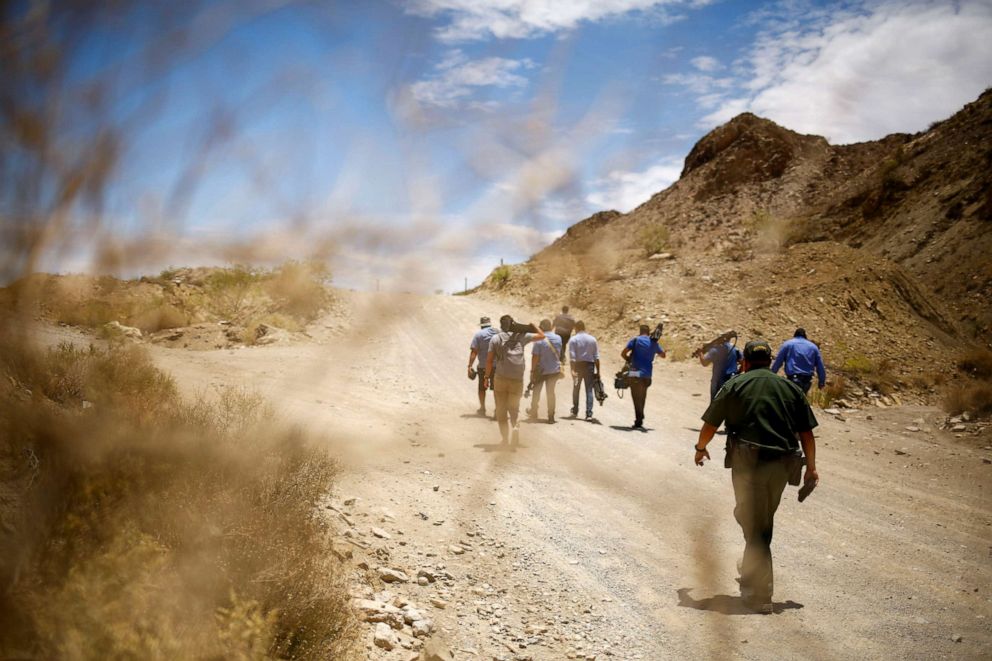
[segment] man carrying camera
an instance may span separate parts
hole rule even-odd
[[[494,334],[490,341],[487,357],[484,388],[492,381],[494,386],[495,406],[495,415],[500,431],[502,443],[507,444],[511,425],[513,444],[519,443],[519,427],[518,423],[519,405],[523,390],[523,381],[525,370],[524,346],[530,342],[545,339],[545,334],[532,324],[517,324],[510,315],[503,315],[500,319],[500,332]]]
[[[478,397],[480,406],[476,413],[481,416],[486,416],[486,389],[484,376],[490,340],[498,331],[491,327],[491,320],[487,315],[480,318],[480,330],[475,333],[470,344],[470,354],[468,364],[468,375],[470,379],[478,378]],[[478,369],[472,369],[477,357],[478,361]]]
[[[562,378],[562,369],[560,357],[562,352],[562,339],[555,333],[551,331],[552,324],[547,318],[540,322],[540,329],[545,335],[544,341],[535,342],[532,351],[532,357],[531,382],[534,388],[531,405],[528,411],[528,419],[532,420],[537,418],[541,397],[542,385],[546,389],[548,416],[548,424],[555,423],[556,399],[555,389],[558,380]]]
[[[638,336],[630,340],[620,355],[624,361],[629,363],[631,368],[627,375],[630,390],[635,412],[635,419],[632,429],[643,429],[644,411],[647,390],[652,382],[653,361],[656,355],[666,358],[666,353],[659,343],[661,326],[659,325],[657,336],[651,335],[649,325],[640,325]]]
[[[800,443],[806,457],[805,488],[800,493],[813,488],[818,480],[815,459],[815,442],[812,430],[818,424],[801,389],[793,383],[775,376],[771,369],[771,347],[766,341],[760,340],[747,343],[743,353],[744,374],[733,379],[722,388],[702,416],[704,423],[697,440],[694,461],[700,467],[710,456],[706,448],[720,425],[725,421],[731,441],[728,451],[736,504],[734,514],[743,531],[745,548],[740,568],[741,595],[748,608],[763,613],[772,613],[773,571],[771,551],[774,517],[786,484],[799,485],[802,459],[799,450]]]
[[[698,354],[700,364],[704,366],[712,366],[712,371],[710,391],[710,402],[715,398],[718,391],[727,381],[738,373],[742,356],[740,351],[729,341],[716,342],[705,351]]]
[[[595,383],[600,373],[600,361],[597,340],[586,332],[585,322],[580,320],[575,323],[575,336],[571,338],[568,347],[569,357],[573,379],[572,407],[571,412],[573,416],[577,416],[579,409],[579,396],[580,386],[585,382],[586,406],[586,419],[591,419],[593,415],[593,407]]]

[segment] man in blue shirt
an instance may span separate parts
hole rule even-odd
[[[782,344],[771,368],[773,372],[777,373],[784,363],[786,377],[801,388],[805,394],[810,390],[814,369],[818,379],[818,385],[820,389],[824,388],[826,381],[825,369],[820,351],[818,346],[806,338],[806,331],[802,328],[797,328],[793,338]]]
[[[700,362],[703,366],[712,365],[712,370],[710,394],[710,402],[714,399],[717,393],[727,380],[737,374],[742,355],[740,351],[730,342],[725,342],[710,348],[706,353],[699,356]]]
[[[561,362],[562,346],[562,337],[551,331],[552,325],[551,320],[545,319],[540,322],[539,329],[545,333],[545,340],[533,343],[532,358],[531,381],[533,388],[532,402],[528,412],[528,418],[532,420],[537,418],[541,397],[542,385],[546,389],[547,398],[548,424],[555,423],[556,397],[555,390],[557,382],[562,378]]]
[[[575,334],[568,343],[568,351],[573,381],[573,405],[571,410],[572,416],[577,416],[579,409],[579,393],[581,384],[585,382],[586,404],[586,419],[591,419],[593,415],[594,387],[595,381],[599,376],[600,368],[598,344],[595,338],[587,333],[584,322],[580,320],[575,323]]]
[[[490,317],[484,316],[480,320],[480,330],[476,332],[472,339],[470,347],[470,355],[468,363],[468,376],[473,379],[473,365],[478,358],[478,368],[475,372],[478,383],[478,397],[480,406],[476,413],[481,416],[486,416],[486,388],[484,384],[484,376],[490,339],[498,332],[491,325]]]
[[[656,354],[666,358],[666,353],[659,343],[650,337],[650,327],[642,324],[639,329],[639,335],[629,341],[621,354],[622,360],[630,362],[631,369],[627,376],[635,412],[635,419],[632,429],[643,429],[644,411],[647,390],[652,382],[653,361]]]

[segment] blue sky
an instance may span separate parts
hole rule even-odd
[[[249,2],[207,4],[184,24],[190,37],[164,72],[150,72],[139,54],[161,42],[161,24],[147,11],[132,12],[107,28],[95,29],[76,56],[74,79],[112,79],[115,119],[129,118],[126,148],[103,210],[111,231],[86,240],[110,242],[142,232],[154,246],[126,268],[144,272],[169,264],[222,263],[227,260],[327,257],[339,285],[369,287],[378,279],[388,288],[450,291],[478,283],[500,260],[521,261],[591,212],[611,208],[628,211],[677,180],[685,154],[706,131],[747,109],[800,132],[824,135],[836,144],[876,139],[895,131],[915,132],[951,114],[992,84],[992,3],[985,1],[742,2],[711,0],[370,0],[313,4]],[[86,268],[79,241],[57,269]],[[133,122],[136,103],[151,102]]]

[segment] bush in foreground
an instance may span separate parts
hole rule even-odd
[[[251,392],[228,390],[214,403],[181,401],[173,383],[133,347],[101,350],[63,345],[43,352],[7,333],[0,343],[0,464],[3,491],[0,510],[5,525],[0,537],[0,655],[42,658],[346,658],[352,653],[356,630],[338,567],[327,550],[325,525],[314,511],[336,473],[333,461],[292,430],[274,428],[266,422],[272,414]]]

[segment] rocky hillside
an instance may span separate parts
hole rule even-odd
[[[639,319],[668,319],[668,342],[684,353],[699,342],[732,327],[746,338],[761,335],[778,344],[801,324],[823,348],[829,366],[877,390],[935,391],[945,377],[945,365],[972,343],[986,344],[992,325],[992,232],[992,141],[992,91],[987,93],[955,115],[918,135],[892,135],[874,142],[835,146],[818,136],[802,135],[746,112],[703,137],[687,155],[681,179],[628,214],[603,211],[572,226],[562,237],[525,263],[486,281],[483,288],[519,297],[550,311],[563,302],[577,307],[609,341],[629,334]]]

